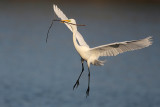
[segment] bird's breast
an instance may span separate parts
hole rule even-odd
[[[78,50],[77,48],[77,51],[84,60],[86,60],[90,57],[89,48],[84,46],[80,46]]]

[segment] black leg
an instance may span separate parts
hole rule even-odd
[[[84,70],[84,65],[83,64],[84,60],[82,58],[81,60],[82,66],[82,70],[74,86],[73,87],[73,91],[75,87],[77,88],[79,84],[79,80]]]
[[[86,97],[89,96],[90,86],[90,70],[88,66],[88,87],[86,93]]]

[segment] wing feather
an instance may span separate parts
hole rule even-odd
[[[115,56],[119,54],[124,52],[131,51],[144,48],[147,47],[152,44],[152,37],[149,37],[139,40],[126,41],[122,42],[118,42],[109,44],[103,45],[93,48],[90,49],[90,52],[96,56],[98,57],[103,56]]]

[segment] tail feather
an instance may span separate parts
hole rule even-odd
[[[99,66],[103,66],[106,61],[95,60],[93,65]]]

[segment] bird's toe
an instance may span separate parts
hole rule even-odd
[[[90,95],[89,94],[90,89],[89,86],[86,92],[86,97]]]

